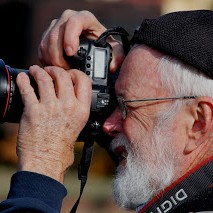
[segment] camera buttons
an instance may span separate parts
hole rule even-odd
[[[81,48],[77,51],[77,55],[81,58],[84,58],[86,54],[86,49],[82,48],[84,47],[79,47]]]
[[[90,71],[86,71],[86,75],[90,75]]]

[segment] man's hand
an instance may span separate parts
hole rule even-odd
[[[70,68],[69,64],[64,60],[63,55],[64,49],[68,56],[72,56],[76,53],[79,46],[79,38],[81,34],[88,38],[96,40],[106,29],[96,18],[93,14],[87,11],[81,11],[79,12],[71,10],[65,10],[61,16],[60,19],[56,19],[52,21],[49,27],[43,35],[39,48],[38,52],[40,61],[44,66],[49,65],[53,65],[61,67],[68,69]],[[124,55],[122,45],[117,41],[111,37],[109,37],[108,40],[113,49],[113,59],[110,65],[110,71],[113,72],[117,70],[121,65],[124,59]]]
[[[24,105],[24,111],[21,120],[18,136],[17,151],[19,167],[19,170],[24,171],[30,171],[43,174],[51,177],[63,183],[66,170],[74,162],[74,143],[87,121],[89,116],[92,92],[90,79],[81,71],[75,70],[66,71],[61,68],[55,67],[47,67],[43,69],[37,66],[30,67],[30,73],[34,78],[38,85],[39,95],[39,100],[30,84],[29,77],[24,73],[20,73],[17,77],[17,82],[22,98]]]

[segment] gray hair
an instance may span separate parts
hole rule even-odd
[[[200,96],[208,96],[213,98],[213,80],[207,77],[195,68],[189,65],[187,65],[181,61],[171,56],[163,55],[158,65],[157,72],[162,83],[162,87],[169,91],[169,97],[182,96],[193,96],[191,95]],[[183,105],[192,103],[193,100],[182,100],[178,99],[177,101],[172,101],[170,106],[165,109],[161,110],[158,114],[157,125],[162,125],[166,123],[171,122],[176,114],[180,109]]]
[[[209,78],[200,72],[195,68],[191,66],[185,64],[179,60],[169,56],[163,56],[160,61],[157,72],[159,73],[160,77],[163,87],[164,87],[170,91],[170,95],[180,96],[184,95],[209,96],[213,98],[213,80]]]

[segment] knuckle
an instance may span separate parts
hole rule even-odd
[[[67,20],[67,25],[76,26],[82,23],[79,22],[79,18],[77,14],[76,16],[69,16]],[[69,35],[72,36],[72,34]]]
[[[67,9],[62,13],[61,18],[66,18],[76,13],[77,12],[69,9]]]
[[[48,74],[44,73],[41,73],[43,74],[39,74],[37,77],[37,80],[43,82],[45,82],[45,84],[49,84],[47,85],[52,84],[53,80]]]
[[[68,119],[71,119],[75,117],[78,118],[79,121],[83,123],[85,123],[88,119],[89,115],[89,111],[88,108],[80,106],[77,106],[73,104],[69,103],[65,104],[64,103],[63,109],[64,113]]]
[[[72,104],[73,103],[68,102],[63,105],[63,109],[64,113],[68,116],[72,114],[73,110],[75,109]]]
[[[67,72],[66,74],[66,71],[60,68],[55,68],[57,69],[56,72],[60,77],[66,76]]]
[[[50,26],[56,25],[54,24],[59,20],[57,19],[53,19],[51,22]]]
[[[43,109],[44,110],[40,111],[40,117],[44,120],[57,120],[63,117],[62,111],[60,107],[57,103],[58,102],[53,101],[49,101],[44,104],[43,105]]]
[[[94,19],[96,17],[93,15],[94,14],[87,10],[83,10],[79,12],[81,14],[86,17]]]
[[[65,70],[59,67],[54,67],[53,71],[52,69],[52,74],[56,77],[58,77],[61,81],[62,79],[65,80],[69,77]]]
[[[49,55],[49,59],[51,63],[51,65],[58,66],[59,67],[63,67],[64,65],[61,61],[58,55],[50,54]]]
[[[75,110],[79,108],[77,107],[76,106],[76,105],[73,99],[74,98],[69,98],[63,103],[62,108],[66,113],[73,112],[73,110]]]
[[[57,105],[55,101],[50,101],[46,103],[47,108],[48,106],[48,110],[49,112],[58,111],[59,110],[60,112],[60,109]]]
[[[30,94],[34,93],[34,89],[30,86],[24,85],[23,87],[19,89],[20,94],[23,95]]]
[[[65,102],[63,104],[61,107],[61,110],[67,115],[71,115],[73,116],[75,114],[79,114],[83,113],[84,115],[85,111],[82,106],[79,106],[77,102],[76,102],[72,99],[71,98],[69,99]]]

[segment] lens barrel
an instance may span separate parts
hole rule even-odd
[[[9,101],[9,95],[10,85],[8,85],[9,79],[9,75],[5,65],[3,61],[3,60],[0,59],[0,120],[1,120],[5,117],[6,111],[7,106]]]
[[[16,83],[16,79],[17,75],[21,72],[24,72],[29,75],[29,70],[11,68],[10,66],[5,65],[4,61],[0,59],[0,121],[1,123],[5,122],[18,123],[20,120],[23,110],[23,105],[20,93],[18,87]],[[37,89],[37,85],[33,79],[31,77],[31,85]]]

